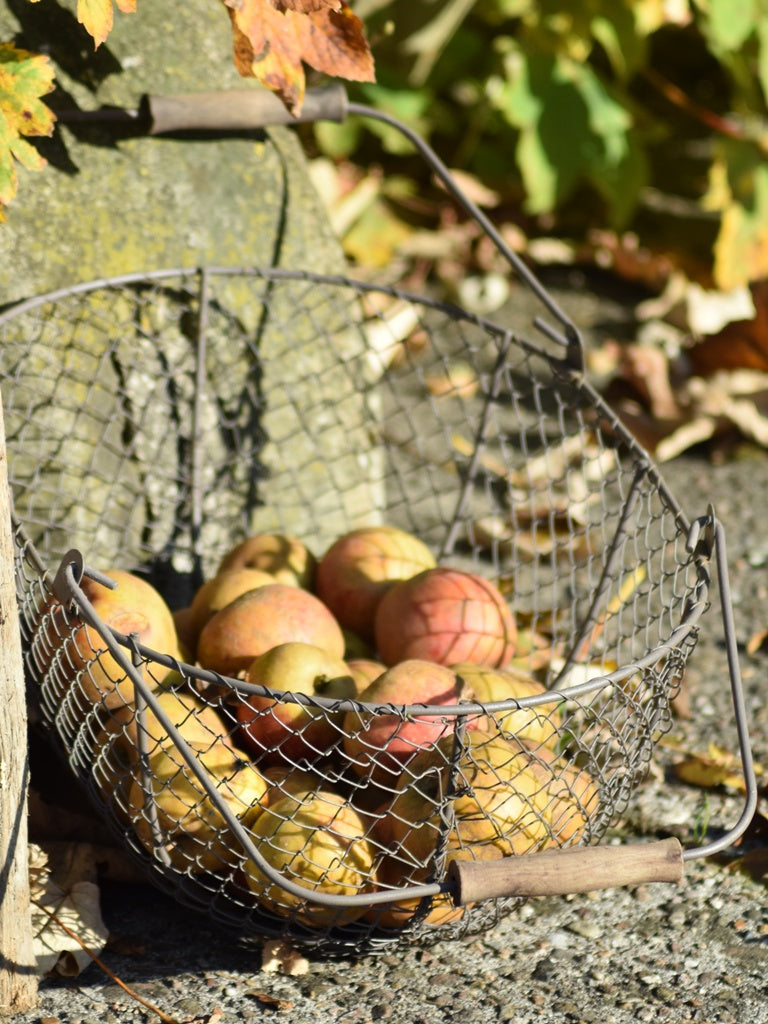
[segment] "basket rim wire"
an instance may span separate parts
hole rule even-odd
[[[91,291],[144,284],[176,278],[197,279],[198,295],[205,298],[211,276],[248,276],[269,281],[299,281],[352,288],[359,294],[381,293],[442,312],[455,319],[475,324],[491,335],[546,359],[555,374],[577,386],[592,402],[624,448],[631,453],[636,469],[635,480],[646,478],[685,539],[697,579],[679,621],[663,641],[629,664],[570,686],[557,688],[557,678],[547,694],[484,704],[469,702],[449,706],[381,705],[357,701],[309,697],[270,690],[203,670],[141,645],[135,636],[123,636],[105,625],[78,586],[84,574],[98,580],[98,571],[85,568],[81,552],[71,549],[54,575],[32,544],[21,521],[12,513],[17,543],[62,604],[76,605],[84,620],[98,631],[111,653],[133,683],[137,708],[149,708],[166,730],[185,761],[251,859],[271,882],[310,902],[333,907],[368,907],[404,898],[419,899],[423,910],[431,897],[444,894],[454,897],[458,888],[455,873],[448,879],[347,897],[310,890],[284,877],[261,855],[237,817],[223,801],[208,774],[135,668],[144,657],[210,682],[224,682],[245,693],[280,694],[299,703],[369,713],[395,708],[402,714],[418,711],[419,716],[436,717],[449,713],[455,720],[451,769],[455,773],[467,716],[483,712],[535,707],[590,695],[662,660],[695,632],[708,603],[710,557],[716,557],[732,691],[747,791],[744,810],[737,825],[715,843],[681,852],[679,860],[708,855],[726,846],[745,830],[756,805],[756,790],[733,627],[723,530],[712,511],[690,524],[650,456],[585,378],[583,344],[578,330],[536,276],[507,245],[482,211],[467,197],[431,148],[415,133],[395,119],[362,105],[349,104],[349,113],[373,117],[396,127],[412,141],[454,198],[486,232],[517,275],[560,326],[562,332],[537,315],[532,326],[558,348],[560,355],[554,357],[535,343],[481,315],[470,313],[459,306],[392,286],[360,281],[346,275],[282,268],[195,266],[116,275],[60,288],[0,308],[0,327],[45,303]],[[590,608],[596,609],[607,585],[623,528],[620,524]],[[582,620],[584,632],[572,644],[561,679],[593,621],[591,612]],[[443,820],[431,871],[444,853],[450,822]],[[576,848],[569,847],[538,854],[547,858]],[[199,344],[205,345],[205,322],[199,323]],[[209,304],[200,302],[203,322]],[[629,518],[631,501],[623,512]],[[398,939],[384,939],[385,946]],[[369,946],[377,940],[368,935]]]

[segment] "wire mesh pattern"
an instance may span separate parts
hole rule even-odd
[[[648,459],[553,340],[512,331],[442,303],[353,281],[298,272],[211,268],[130,276],[45,296],[0,313],[0,366],[17,546],[17,575],[27,669],[42,719],[107,820],[156,881],[184,901],[241,930],[325,950],[368,950],[485,930],[515,903],[509,897],[454,907],[446,877],[451,860],[486,860],[599,841],[626,806],[664,732],[707,598],[707,573],[689,543],[689,525]],[[516,619],[515,659],[500,674],[468,664],[435,667],[451,695],[442,703],[366,703],[358,686],[323,697],[202,665],[173,630],[142,637],[93,617],[100,575],[126,569],[159,590],[170,609],[184,609],[234,545],[258,531],[299,536],[317,556],[347,530],[377,523],[395,526],[424,540],[439,564],[479,574],[499,587]],[[86,573],[58,571],[74,548],[84,553]]]

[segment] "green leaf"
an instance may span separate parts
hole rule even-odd
[[[725,52],[739,49],[753,33],[759,20],[758,3],[754,0],[708,0],[708,12],[705,21],[705,33],[717,50]]]
[[[627,111],[611,94],[589,66],[579,64],[563,56],[540,53],[518,54],[507,68],[514,76],[503,96],[503,114],[520,132],[516,155],[526,191],[528,209],[534,213],[550,212],[565,199],[582,180],[597,182],[616,208],[632,202],[636,193],[630,190],[620,171],[627,166],[630,156],[629,133],[632,121]]]

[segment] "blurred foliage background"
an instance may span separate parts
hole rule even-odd
[[[764,0],[571,0],[567,5],[550,0],[357,0],[354,10],[363,19],[376,61],[377,83],[348,86],[350,97],[394,114],[429,141],[516,248],[544,255],[563,247],[612,263],[656,289],[674,267],[706,288],[730,291],[765,277],[768,271],[768,182],[766,100],[768,93],[768,2]],[[398,253],[433,258],[423,229],[441,227],[440,256],[449,263],[451,231],[464,263],[471,240],[452,223],[445,199],[402,135],[361,117],[340,124],[321,123],[308,130],[324,192],[336,196],[336,218],[352,258],[383,268]]]

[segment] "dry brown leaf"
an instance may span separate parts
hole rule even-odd
[[[748,640],[745,648],[747,653],[752,655],[758,652],[764,645],[768,637],[768,627],[753,634]]]
[[[623,350],[620,371],[623,378],[634,387],[650,410],[653,417],[659,420],[679,420],[683,414],[680,405],[671,385],[668,356],[661,349],[645,345],[630,345]]]
[[[269,995],[268,993],[252,990],[248,990],[245,994],[249,997],[256,1000],[264,1007],[279,1011],[286,1011],[293,1008],[294,1003],[289,1000]]]
[[[355,81],[374,81],[373,61],[362,23],[343,0],[336,10],[323,3],[307,12],[294,9],[279,10],[267,0],[223,0],[229,12],[233,30],[235,67],[242,76],[255,78],[279,96],[287,108],[296,116],[301,112],[306,87],[304,63],[323,73]]]
[[[449,395],[464,398],[472,398],[478,392],[479,382],[476,369],[469,363],[463,360],[453,360],[442,370],[426,374],[424,380],[426,390],[431,395],[436,397]]]
[[[276,10],[284,12],[290,10],[300,13],[309,13],[321,10],[325,8],[338,11],[342,8],[341,0],[267,0]]]
[[[53,880],[45,851],[34,844],[30,844],[30,893],[33,901],[32,912],[34,935],[33,942],[38,970],[43,974],[56,974],[68,977],[76,976],[93,961],[88,952],[62,928],[58,921],[77,936],[92,954],[99,954],[108,940],[108,932],[101,917],[99,888],[91,881],[71,881],[66,891]]]

